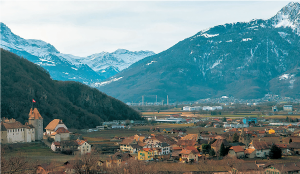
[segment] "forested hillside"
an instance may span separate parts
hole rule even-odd
[[[44,127],[53,119],[62,119],[69,128],[85,128],[98,126],[103,121],[118,119],[141,119],[140,114],[120,101],[109,96],[95,89],[81,83],[69,81],[65,82],[52,80],[49,74],[46,70],[39,66],[30,62],[24,58],[22,58],[8,51],[1,49],[1,117],[14,118],[24,123],[28,120],[28,114],[32,104],[32,99],[35,99],[34,107],[37,107],[44,119]]]

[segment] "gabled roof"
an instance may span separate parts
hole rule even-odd
[[[59,119],[55,119],[53,120],[47,125],[45,129],[47,130],[51,130],[54,131],[54,130],[59,123],[61,122],[61,123],[63,122]]]
[[[188,150],[192,150],[193,153],[199,153],[199,151],[193,146],[188,146],[184,149]]]
[[[244,149],[240,146],[234,146],[230,147],[230,149],[237,153],[240,152],[244,152]]]
[[[181,138],[183,140],[193,140],[197,141],[198,139],[198,134],[189,134]]]
[[[125,138],[125,140],[124,138],[120,144],[123,145],[129,145],[135,142],[135,139],[131,138]]]
[[[80,145],[80,146],[86,142],[87,141],[77,139],[75,142],[79,145]]]
[[[183,149],[180,153],[180,154],[184,154],[187,155],[193,152],[192,151],[192,150]]]
[[[168,143],[166,144],[172,145],[177,143],[174,139],[168,136],[158,135],[156,135],[155,138],[161,142]]]
[[[29,114],[29,119],[43,119],[38,110],[37,111],[37,107],[36,109],[35,107],[33,111],[31,107]]]
[[[223,143],[225,147],[226,146],[230,146],[230,145],[227,141],[226,139],[218,139],[212,144],[210,145],[213,147],[217,147],[217,148],[221,147],[222,142]]]
[[[150,148],[143,148],[142,150],[147,152],[151,152],[153,150]]]
[[[57,134],[64,133],[69,133],[69,131],[63,127],[59,127],[56,131]]]
[[[272,144],[271,142],[265,142],[261,141],[263,142],[254,141],[253,144],[254,148],[257,150],[270,149]]]

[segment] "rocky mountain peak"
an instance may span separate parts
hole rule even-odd
[[[273,27],[277,28],[282,27],[291,27],[299,36],[300,34],[300,3],[296,2],[291,2],[288,4],[279,11],[275,16],[270,19]]]

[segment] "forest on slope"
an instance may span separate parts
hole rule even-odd
[[[142,119],[140,113],[134,110],[122,102],[101,92],[98,90],[78,82],[68,81],[60,81],[52,80],[48,72],[41,67],[8,51],[1,49],[1,117],[14,118],[24,124],[28,119],[29,110],[32,106],[32,98],[36,101],[33,106],[37,108],[44,119],[44,127],[53,119],[62,119],[68,128],[89,128],[101,125],[101,122],[111,120],[133,120]]]

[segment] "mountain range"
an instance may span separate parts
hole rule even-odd
[[[41,40],[29,39],[24,39],[19,36],[14,34],[4,23],[0,23],[0,28],[1,38],[0,47],[4,49],[12,52],[27,59],[32,62],[45,68],[50,74],[52,79],[58,80],[71,81],[78,81],[89,85],[100,82],[103,80],[116,74],[120,71],[128,67],[135,62],[142,59],[148,56],[156,54],[151,51],[136,51],[134,52],[123,49],[119,49],[112,53],[104,52],[85,57],[80,57],[69,54],[65,54],[61,53],[52,45]]]
[[[144,95],[145,101],[154,102],[157,94],[158,101],[166,100],[168,94],[170,102],[183,101],[192,101],[204,98],[212,98],[219,97],[224,95],[242,99],[251,99],[260,98],[269,93],[277,94],[283,96],[296,98],[300,98],[300,4],[297,2],[291,2],[284,7],[274,16],[267,20],[257,19],[246,22],[229,23],[212,27],[206,30],[202,30],[194,35],[179,42],[170,48],[160,53],[150,56],[140,60],[116,75],[96,85],[102,91],[125,102],[139,102]]]

